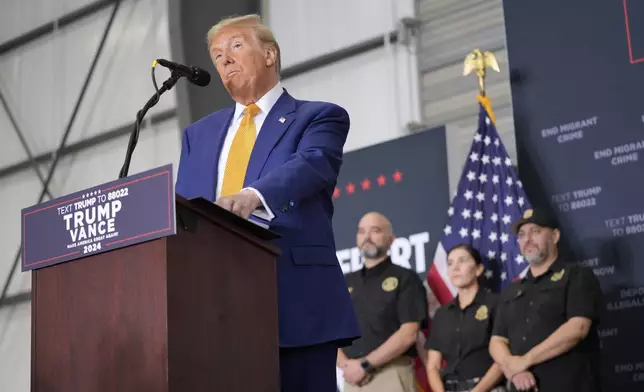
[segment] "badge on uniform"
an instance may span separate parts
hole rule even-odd
[[[387,292],[390,292],[396,289],[398,285],[398,279],[395,277],[387,277],[382,283],[382,289]]]
[[[481,305],[477,310],[475,316],[476,319],[480,321],[484,320],[488,318],[488,309],[486,305]]]
[[[565,272],[565,269],[562,269],[562,270],[556,273],[552,273],[554,274],[551,276],[551,281],[555,282],[561,280]]]

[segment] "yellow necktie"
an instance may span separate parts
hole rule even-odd
[[[237,193],[242,190],[248,164],[255,141],[256,137],[256,127],[253,118],[262,111],[257,105],[253,104],[246,107],[244,116],[234,138],[228,155],[223,180],[221,196],[225,196]]]

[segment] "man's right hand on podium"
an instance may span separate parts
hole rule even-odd
[[[249,218],[252,212],[262,205],[261,200],[253,190],[247,189],[238,193],[231,195],[221,197],[215,201],[215,204],[245,219]]]

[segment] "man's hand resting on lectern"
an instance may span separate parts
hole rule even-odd
[[[240,192],[235,194],[221,197],[216,200],[215,204],[245,219],[248,219],[253,211],[262,206],[262,202],[256,192],[250,189],[245,189]]]

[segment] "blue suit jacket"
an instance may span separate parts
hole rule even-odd
[[[352,304],[341,268],[337,259],[332,224],[333,207],[332,196],[342,161],[342,152],[349,128],[349,117],[345,109],[330,103],[295,100],[285,90],[266,117],[252,152],[243,187],[257,188],[276,217],[270,223],[270,228],[282,235],[275,243],[283,251],[277,262],[277,277],[280,347],[298,347],[337,340],[354,339],[360,335]],[[177,193],[187,198],[203,197],[211,201],[215,199],[218,160],[223,143],[234,112],[234,107],[215,112],[188,126],[184,132],[176,188]]]

